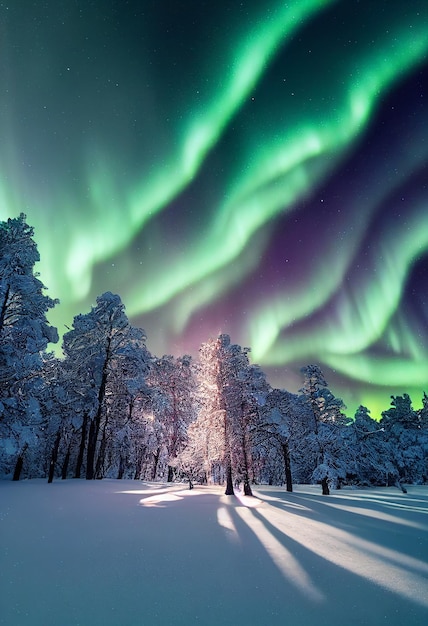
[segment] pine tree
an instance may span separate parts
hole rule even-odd
[[[391,396],[391,408],[382,412],[380,424],[384,429],[393,451],[392,460],[398,476],[397,486],[403,489],[402,483],[422,483],[426,478],[426,459],[423,431],[421,427],[421,418],[419,413],[413,409],[410,396],[406,393],[401,396]]]
[[[314,467],[312,475],[313,480],[321,483],[323,496],[329,494],[329,482],[337,487],[346,476],[346,466],[342,452],[342,444],[343,429],[350,421],[341,410],[346,408],[342,400],[335,397],[329,389],[321,369],[316,365],[309,365],[301,369],[304,377],[304,383],[301,392],[310,411],[312,424],[311,431],[305,438],[308,449],[314,460]]]
[[[42,420],[38,398],[43,384],[41,373],[43,362],[43,354],[49,342],[58,341],[57,329],[49,325],[45,314],[59,302],[44,294],[45,288],[33,268],[40,259],[36,244],[33,239],[33,228],[26,223],[26,216],[22,214],[18,217],[0,223],[0,471],[9,472],[14,458],[15,464],[14,479],[19,479],[24,461],[24,455],[27,449],[35,444],[37,437],[37,429],[41,427]]]
[[[345,441],[348,454],[348,461],[347,466],[349,482],[364,485],[371,485],[380,486],[388,483],[388,476],[393,476],[395,471],[391,458],[391,447],[385,438],[384,428],[380,426],[378,422],[371,417],[368,409],[363,406],[359,406],[355,414],[353,422],[347,428]]]

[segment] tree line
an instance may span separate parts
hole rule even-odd
[[[197,360],[187,356],[154,356],[147,347],[145,331],[130,324],[120,297],[108,292],[101,295],[88,313],[77,315],[62,341],[62,359],[47,350],[49,343],[58,342],[58,331],[47,322],[47,312],[59,302],[49,297],[34,267],[39,258],[33,230],[23,215],[0,223],[0,477],[12,479],[46,477],[49,483],[56,478],[101,479],[105,477],[164,481],[187,480],[191,488],[195,482],[225,484],[226,494],[233,494],[238,485],[250,496],[254,483],[282,484],[291,492],[294,483],[319,483],[324,494],[343,485],[385,485],[428,482],[428,396],[424,394],[421,410],[414,410],[409,395],[395,396],[377,423],[366,408],[360,405],[353,418],[346,417],[344,402],[331,392],[320,368],[311,364],[302,368],[302,389],[296,394],[270,386],[262,369],[249,361],[250,350],[233,343],[225,333],[202,344]]]

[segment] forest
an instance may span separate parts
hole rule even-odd
[[[302,387],[297,394],[271,386],[261,368],[250,361],[250,349],[233,343],[227,334],[209,339],[200,346],[198,357],[164,355],[159,357],[149,352],[145,331],[130,324],[120,297],[109,292],[100,295],[90,311],[76,316],[62,340],[62,357],[55,356],[48,346],[59,341],[57,329],[47,322],[47,312],[60,302],[49,297],[34,267],[40,257],[32,228],[23,214],[0,223],[0,477],[4,479],[43,478],[47,480],[81,478],[89,480],[107,478],[157,481],[188,481],[190,489],[195,483],[225,484],[225,493],[231,495],[238,486],[249,496],[255,484],[283,485],[291,492],[294,484],[319,484],[323,495],[344,485],[367,486],[395,485],[405,491],[405,484],[425,484],[428,479],[428,396],[424,393],[422,408],[414,411],[409,394],[391,397],[391,406],[383,411],[380,421],[373,420],[367,407],[360,406],[353,417],[347,417],[344,402],[332,393],[318,364],[302,366]]]

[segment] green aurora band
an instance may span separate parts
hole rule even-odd
[[[132,11],[118,10],[115,2],[56,3],[52,0],[43,7],[0,7],[2,94],[0,120],[0,219],[26,212],[41,251],[40,278],[61,302],[50,318],[62,333],[75,314],[86,311],[103,290],[119,292],[133,321],[147,329],[149,348],[156,352],[195,352],[199,343],[220,332],[230,332],[233,340],[252,348],[252,355],[274,383],[295,391],[299,385],[298,368],[310,362],[319,363],[352,412],[360,402],[377,411],[388,408],[390,393],[409,392],[417,405],[425,387],[428,392],[427,321],[409,313],[404,295],[414,268],[428,253],[427,191],[407,194],[409,181],[428,164],[427,119],[422,110],[399,137],[392,127],[387,159],[380,157],[375,171],[359,171],[363,193],[346,195],[346,204],[338,204],[328,229],[313,230],[312,242],[284,248],[277,257],[276,281],[264,263],[279,232],[289,239],[310,204],[315,225],[332,199],[322,195],[335,183],[341,187],[340,171],[363,149],[382,154],[382,148],[364,144],[387,98],[428,63],[428,6],[425,1],[363,2],[306,0],[236,3],[220,2],[203,14],[195,2],[161,3],[138,12],[139,3],[130,3]],[[402,219],[387,221],[386,217],[404,194],[406,203]]]

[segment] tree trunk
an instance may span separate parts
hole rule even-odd
[[[167,482],[173,482],[174,474],[174,469],[172,466],[168,466],[168,471]]]
[[[288,441],[281,444],[284,461],[284,465],[286,482],[286,492],[293,492],[292,481],[291,466],[289,448]]]
[[[102,479],[104,474],[104,467],[105,455],[107,447],[107,415],[106,418],[103,429],[103,432],[100,445],[99,447],[99,451],[96,463],[95,471],[95,475],[96,479]]]
[[[137,455],[136,460],[135,472],[134,476],[134,480],[140,479],[142,471],[143,462],[143,458],[146,450],[146,448],[142,449],[140,448]]]
[[[81,439],[79,448],[79,452],[76,464],[75,475],[77,479],[81,477],[81,470],[83,462],[84,454],[86,443],[87,423],[89,418],[86,413],[83,418],[82,426]]]
[[[94,477],[94,471],[95,449],[97,436],[96,435],[96,428],[94,418],[91,422],[89,430],[87,449],[86,477],[87,480],[92,480]]]
[[[64,461],[62,468],[61,477],[64,481],[67,477],[69,463],[70,459],[71,449],[71,441],[70,443],[65,456]]]
[[[329,491],[328,481],[327,477],[324,477],[321,482],[322,488],[322,495],[330,495],[330,489]]]
[[[242,439],[243,464],[244,474],[243,484],[244,488],[244,495],[249,496],[253,496],[250,484],[249,472],[248,461],[247,448],[246,443],[245,434],[244,432]]]
[[[12,480],[15,481],[19,481],[21,472],[23,467],[24,457],[25,452],[28,448],[28,444],[25,444],[20,455],[18,456],[15,467]]]
[[[107,382],[107,366],[110,359],[110,339],[109,339],[105,358],[100,386],[98,393],[98,405],[97,412],[91,423],[89,431],[87,459],[86,479],[91,480],[95,477],[95,473],[94,468],[96,448],[101,424],[102,412],[104,401]]]
[[[401,482],[402,481],[398,480],[395,482],[395,486],[400,489],[403,493],[407,493],[407,490]]]
[[[15,481],[19,481],[23,465],[23,456],[19,455],[17,459],[17,460],[14,471],[12,480]]]
[[[160,454],[160,449],[159,447],[155,454],[153,451],[154,463],[152,475],[152,480],[155,480],[156,478],[157,470]]]
[[[226,486],[225,495],[234,495],[233,481],[232,478],[232,469],[230,461],[227,465],[226,472]]]
[[[122,455],[120,455],[119,465],[117,479],[123,479],[124,472],[125,466],[124,459]]]
[[[61,439],[61,433],[62,432],[58,431],[54,444],[52,452],[51,457],[49,468],[48,479],[48,483],[52,483],[53,481],[58,454],[59,447]]]
[[[10,284],[8,284],[6,290],[3,300],[3,302],[0,311],[0,332],[1,332],[3,328],[5,315],[6,313],[9,296],[10,290]]]
[[[224,399],[222,399],[222,403],[221,405],[224,412],[224,434],[225,456],[226,482],[226,486],[225,495],[234,495],[233,479],[232,474],[232,462],[230,445],[229,434],[229,430],[228,417],[225,404],[224,403]]]
[[[247,480],[244,480],[244,484],[243,482],[244,488],[244,495],[249,496],[253,496],[253,495],[250,484]]]

